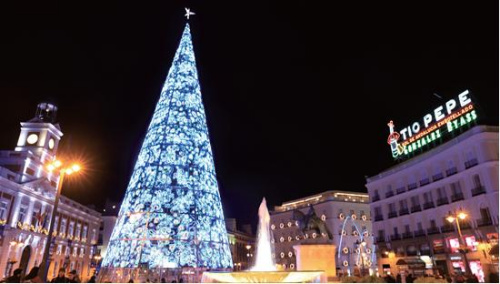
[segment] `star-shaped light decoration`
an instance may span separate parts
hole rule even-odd
[[[196,14],[189,9],[191,8],[185,8],[186,14],[184,15],[189,21],[189,17],[193,15],[194,15]]]

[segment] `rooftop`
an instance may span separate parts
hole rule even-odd
[[[280,206],[275,206],[275,212],[281,212],[293,209],[307,207],[310,205],[321,203],[328,201],[344,202],[355,203],[369,203],[369,197],[367,193],[346,191],[327,191],[322,193],[321,193],[295,200],[285,202]]]
[[[367,183],[373,182],[403,170],[411,167],[427,159],[431,158],[440,153],[466,140],[475,135],[482,133],[498,133],[498,126],[478,125],[468,130],[462,134],[440,145],[435,148],[428,151],[391,167],[376,175],[367,178]]]

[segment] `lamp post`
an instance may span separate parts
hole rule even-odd
[[[252,246],[248,244],[248,245],[245,246],[245,247],[247,250],[247,268],[250,268],[250,250],[252,247]]]
[[[451,210],[446,218],[447,221],[451,223],[455,223],[456,225],[459,236],[459,252],[463,255],[464,263],[465,261],[465,266],[466,274],[472,274],[471,271],[469,263],[467,257],[467,247],[465,243],[464,245],[464,242],[460,227],[459,219],[463,220],[468,216],[465,212],[460,209],[458,212],[453,212],[452,214]]]
[[[68,167],[63,167],[62,161],[56,160],[51,163],[47,165],[48,172],[52,172],[58,169],[59,175],[59,180],[57,184],[54,206],[52,211],[50,224],[41,265],[39,275],[42,281],[47,282],[47,276],[51,260],[50,252],[50,248],[52,243],[52,236],[55,224],[55,217],[57,213],[58,205],[61,193],[61,191],[65,175],[70,175],[74,173],[74,172],[78,172],[81,168],[78,164],[74,164]]]

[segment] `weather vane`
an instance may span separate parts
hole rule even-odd
[[[186,14],[184,15],[189,21],[189,17],[193,15],[194,15],[196,14],[189,9],[191,8],[185,8]]]

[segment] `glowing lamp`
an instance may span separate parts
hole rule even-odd
[[[462,220],[464,220],[467,216],[467,214],[463,212],[460,212],[458,215],[458,217]]]
[[[61,167],[62,163],[60,160],[56,160],[53,164],[54,167],[57,168]]]
[[[446,217],[446,219],[449,223],[453,223],[455,221],[455,217],[454,217],[450,215],[451,216]]]

